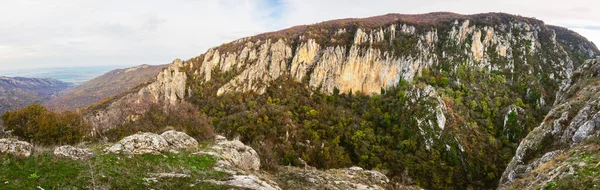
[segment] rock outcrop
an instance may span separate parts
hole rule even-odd
[[[410,80],[419,74],[421,70],[426,69],[445,61],[460,61],[472,66],[486,68],[491,71],[515,70],[516,64],[526,64],[530,56],[536,56],[542,51],[542,43],[554,49],[552,59],[544,59],[550,67],[529,67],[527,73],[543,71],[554,76],[552,80],[559,82],[568,77],[567,68],[572,68],[573,61],[556,39],[556,35],[553,30],[534,20],[511,18],[515,20],[494,25],[477,25],[473,20],[481,19],[476,16],[443,15],[449,23],[450,31],[433,28],[416,30],[414,26],[423,24],[418,22],[398,24],[391,21],[386,25],[373,28],[358,28],[354,30],[340,29],[332,34],[322,34],[329,38],[332,44],[318,43],[316,39],[324,36],[313,36],[311,32],[299,33],[298,39],[282,38],[246,38],[235,41],[224,46],[212,48],[200,57],[190,60],[200,80],[207,82],[213,78],[212,72],[231,72],[239,73],[217,91],[217,95],[232,92],[251,92],[264,93],[270,82],[287,74],[300,83],[307,79],[309,87],[331,93],[337,88],[341,92],[358,91],[368,94],[378,94],[382,90],[396,85],[400,79]],[[397,43],[405,38],[413,39],[401,51],[389,50],[379,47]],[[377,19],[383,20],[391,18],[402,20],[404,15],[387,15]],[[588,52],[598,52],[590,45]],[[504,15],[481,15],[498,18]],[[457,47],[462,48],[457,52],[450,50]],[[441,48],[441,54],[434,53]],[[545,35],[555,37],[546,39]]]
[[[170,104],[175,104],[181,100],[185,97],[187,76],[185,72],[179,70],[184,66],[182,60],[176,58],[171,65],[167,68],[158,74],[156,81],[152,83],[145,88],[141,89],[138,93],[139,96],[148,96],[152,97],[152,102],[163,101]]]
[[[175,131],[167,131],[160,135],[152,133],[140,133],[129,136],[124,138],[107,149],[106,150],[107,152],[112,153],[119,154],[119,153],[131,155],[142,154],[158,154],[169,151],[172,152],[179,150],[192,150],[198,147],[198,143],[196,140],[184,133]]]
[[[501,188],[509,188],[516,185],[517,186],[528,188],[535,188],[538,186],[543,186],[550,181],[557,180],[566,176],[571,175],[575,172],[573,166],[566,164],[565,156],[569,155],[570,150],[580,149],[587,145],[586,140],[598,138],[600,126],[600,84],[597,82],[600,77],[600,60],[589,60],[574,73],[572,83],[569,83],[570,88],[567,88],[552,110],[548,114],[544,122],[528,134],[526,138],[520,143],[515,155],[504,172],[500,181]],[[537,171],[542,167],[548,170],[544,172]]]
[[[197,148],[198,144],[197,140],[190,136],[185,133],[172,130],[164,132],[161,135],[167,142],[172,148],[182,150],[192,150],[196,148]]]
[[[0,139],[0,153],[7,154],[11,154],[17,156],[25,157],[29,157],[31,155],[32,151],[32,145],[29,143],[24,141],[20,141],[16,139],[12,139],[8,138],[10,139]]]
[[[217,136],[215,144],[210,148],[213,151],[205,151],[200,153],[212,155],[217,156],[226,161],[225,165],[233,166],[239,168],[243,170],[259,170],[261,165],[260,164],[260,158],[255,150],[250,147],[245,145],[241,141],[237,140],[228,141],[225,137]]]
[[[79,148],[68,145],[57,147],[56,147],[53,152],[55,156],[59,157],[60,158],[64,158],[76,160],[84,160],[89,158],[93,156],[94,155],[90,150],[83,148]]]
[[[270,190],[276,190],[280,189],[278,185],[267,176],[259,171],[260,169],[260,158],[254,149],[245,145],[238,140],[228,141],[224,136],[216,136],[214,145],[207,149],[193,154],[205,154],[217,157],[219,160],[213,168],[214,170],[223,172],[232,176],[224,181],[210,180],[203,181],[203,182],[223,185],[227,185],[244,188],[259,190],[265,189]]]
[[[107,152],[111,153],[120,154],[118,153],[127,154],[157,154],[168,151],[169,145],[167,141],[161,136],[156,134],[150,133],[139,133],[124,138],[107,149]]]

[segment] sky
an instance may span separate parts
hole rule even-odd
[[[166,64],[177,58],[188,59],[204,53],[207,49],[233,40],[266,32],[284,29],[295,25],[310,24],[333,19],[370,17],[390,13],[415,14],[441,11],[468,14],[491,12],[502,12],[540,19],[546,23],[566,27],[577,32],[600,45],[600,1],[596,0],[429,0],[408,1],[404,0],[168,0],[0,0],[0,70],[17,70],[36,68],[76,67],[113,65],[130,66],[144,64]]]

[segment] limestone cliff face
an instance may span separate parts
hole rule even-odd
[[[542,186],[551,181],[559,179],[574,174],[578,167],[570,164],[564,159],[568,154],[570,150],[579,149],[587,144],[586,141],[598,137],[600,126],[600,86],[597,81],[600,77],[600,59],[586,61],[574,74],[573,80],[567,85],[571,86],[564,91],[554,107],[547,115],[545,121],[532,131],[527,136],[520,144],[515,155],[502,176],[500,183],[502,188],[511,188],[519,183],[521,188],[534,188]]]
[[[159,73],[156,78],[156,81],[152,83],[145,88],[141,89],[138,93],[139,96],[149,95],[152,99],[153,102],[164,101],[170,104],[174,104],[176,103],[185,97],[186,84],[187,76],[185,72],[180,71],[180,69],[183,65],[181,60],[177,59],[166,69]]]
[[[485,68],[493,72],[515,72],[516,67],[522,74],[547,73],[557,83],[568,78],[573,67],[573,61],[563,46],[556,39],[556,32],[541,23],[530,23],[518,20],[508,21],[495,25],[478,24],[467,18],[447,19],[445,27],[421,27],[416,23],[395,22],[375,28],[339,28],[331,33],[327,41],[317,39],[324,36],[315,36],[308,30],[296,37],[276,38],[254,37],[241,39],[226,45],[210,49],[203,56],[190,60],[199,78],[207,82],[211,80],[213,72],[231,72],[236,75],[218,90],[217,95],[234,92],[250,92],[263,93],[272,81],[287,74],[300,83],[306,81],[310,87],[330,93],[337,89],[341,92],[358,91],[367,94],[378,93],[383,89],[396,85],[400,79],[411,80],[426,68],[430,69],[435,66],[449,66],[455,69],[457,65],[465,63],[469,65]],[[532,65],[527,62],[534,59],[541,59],[544,65]],[[341,36],[349,36],[346,43],[339,43],[346,38]]]

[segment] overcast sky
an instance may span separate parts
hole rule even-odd
[[[490,12],[503,12],[541,19],[547,23],[566,27],[576,31],[596,43],[600,43],[600,1],[596,0],[422,0],[413,1],[391,0],[221,0],[53,0],[0,0],[0,70],[15,70],[27,68],[114,65],[132,66],[142,64],[166,64],[177,58],[188,59],[202,54],[209,48],[240,38],[302,24],[310,24],[327,20],[352,17],[366,17],[392,13],[410,14],[445,11],[467,14]]]

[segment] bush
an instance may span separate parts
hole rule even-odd
[[[441,77],[441,78],[438,85],[442,87],[447,87],[449,83],[449,79],[446,77]]]
[[[11,134],[23,140],[42,145],[51,145],[74,144],[80,142],[86,135],[90,127],[83,120],[81,115],[77,113],[71,112],[56,113],[49,111],[41,105],[34,104],[19,110],[5,112],[2,116],[5,128],[11,132]]]

